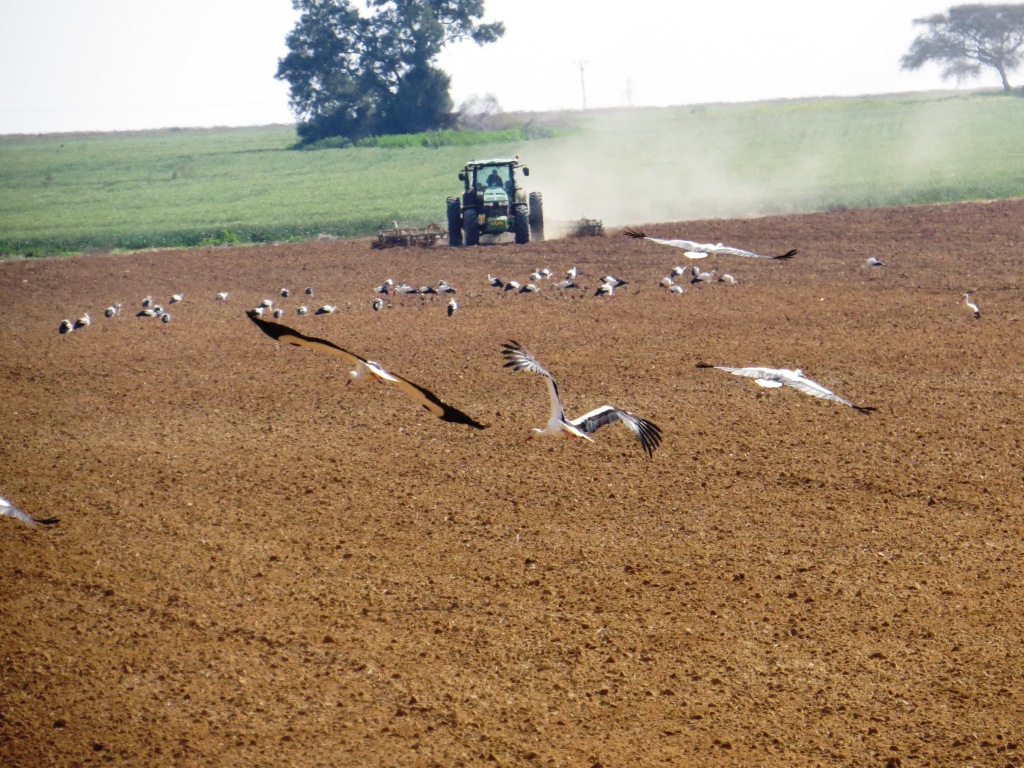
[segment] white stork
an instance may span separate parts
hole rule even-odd
[[[380,311],[384,306],[384,300],[378,297],[372,301],[371,306],[374,311]]]
[[[59,522],[58,518],[37,519],[13,505],[10,501],[0,496],[0,516],[6,516],[20,521],[32,527],[40,525],[48,526],[53,525]]]
[[[180,293],[176,293],[171,296],[169,303],[176,303],[184,301],[184,294]]]
[[[731,373],[738,376],[753,378],[757,385],[767,388],[778,388],[784,386],[788,386],[815,397],[843,404],[865,414],[875,411],[875,407],[858,406],[843,398],[804,376],[801,370],[777,369],[761,367],[754,367],[738,368],[722,366],[714,366],[700,362],[695,366],[702,369],[713,368]]]
[[[487,278],[490,286],[496,288],[501,289],[504,287],[504,283],[498,278],[488,274]]]
[[[977,304],[971,301],[970,292],[966,292],[962,296],[959,303],[962,303],[968,311],[972,313],[972,316],[976,319],[980,319],[980,310]]]
[[[446,312],[450,318],[458,309],[458,305],[454,297],[448,301]]]
[[[602,282],[597,287],[594,294],[596,296],[603,296],[610,297],[614,295],[614,286],[609,283]]]
[[[59,326],[59,333],[63,335],[64,334],[71,333],[75,327],[73,322],[69,319],[63,319]]]
[[[698,267],[694,266],[693,269],[693,275],[690,281],[693,284],[714,282],[716,279],[716,275],[715,271],[708,271],[710,272],[701,271]]]
[[[90,315],[86,313],[75,321],[74,326],[76,330],[86,327],[90,326],[92,321]]]
[[[874,256],[865,259],[864,266],[868,268],[881,267],[887,266],[886,264]]]
[[[306,347],[326,353],[341,359],[352,368],[349,374],[349,381],[359,384],[376,378],[393,384],[413,401],[443,421],[468,425],[477,429],[483,429],[487,427],[461,411],[444,403],[430,391],[382,368],[377,362],[364,359],[328,341],[304,335],[284,325],[263,320],[252,310],[246,314],[265,334],[280,342]]]
[[[216,296],[216,301],[224,301],[228,300],[229,293],[225,291],[221,291]]]
[[[704,258],[709,255],[729,255],[753,258],[780,260],[790,259],[798,253],[798,249],[792,249],[780,255],[764,255],[753,252],[718,244],[704,244],[687,240],[672,240],[649,237],[641,231],[628,228],[624,230],[624,234],[632,238],[645,239],[660,244],[684,249],[684,254],[687,258],[694,259]]]
[[[551,406],[550,416],[545,428],[533,428],[527,439],[537,436],[560,438],[570,437],[594,442],[590,435],[606,424],[621,422],[632,431],[649,457],[653,456],[653,450],[659,446],[662,438],[660,429],[656,425],[629,412],[610,405],[601,406],[573,420],[566,420],[555,382],[550,373],[524,348],[517,342],[511,340],[502,345],[502,353],[506,360],[505,366],[517,371],[526,371],[546,377]]]

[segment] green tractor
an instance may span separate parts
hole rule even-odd
[[[497,159],[469,162],[457,177],[465,184],[462,197],[454,196],[447,198],[447,215],[449,244],[454,247],[479,245],[480,235],[497,235],[508,232],[514,233],[516,244],[526,244],[532,239],[542,242],[544,235],[542,195],[538,192],[525,193],[515,170],[521,169],[523,176],[529,176],[529,169],[516,159]]]

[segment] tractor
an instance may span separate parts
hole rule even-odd
[[[510,159],[497,159],[469,162],[457,177],[465,184],[462,197],[452,196],[447,199],[447,215],[449,244],[454,247],[479,245],[480,235],[498,235],[509,232],[514,233],[516,244],[526,244],[532,238],[541,242],[544,238],[542,195],[538,192],[527,193],[520,183],[515,169],[521,169],[523,176],[529,176],[529,169],[516,158]]]

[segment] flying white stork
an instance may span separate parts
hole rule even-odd
[[[561,438],[568,437],[593,441],[590,435],[606,424],[621,422],[632,431],[649,457],[653,455],[653,450],[659,446],[662,438],[660,429],[656,425],[629,412],[609,405],[599,407],[573,420],[566,420],[555,382],[550,373],[524,348],[517,341],[508,341],[502,345],[502,353],[506,360],[505,366],[517,371],[526,371],[539,374],[546,378],[551,404],[550,416],[544,428],[533,428],[527,439],[537,436]]]
[[[789,386],[812,396],[846,405],[862,413],[869,413],[878,409],[874,407],[860,406],[854,404],[804,376],[801,370],[777,369],[761,367],[738,368],[722,366],[713,366],[699,361],[695,367],[702,368],[713,368],[731,373],[738,376],[753,378],[757,385],[767,388],[778,388],[784,386]]]
[[[59,522],[58,518],[37,519],[16,507],[6,499],[0,496],[0,516],[5,516],[13,518],[33,527],[40,525],[50,526]]]
[[[461,411],[444,403],[430,391],[382,368],[377,362],[367,360],[328,341],[307,336],[284,325],[263,320],[252,310],[246,314],[265,334],[280,342],[306,347],[332,355],[345,361],[352,369],[349,374],[350,382],[360,384],[370,380],[374,377],[393,384],[413,401],[443,421],[468,425],[477,429],[483,429],[487,427]]]
[[[798,249],[792,249],[780,255],[764,255],[742,249],[726,246],[721,243],[715,244],[704,244],[687,240],[672,240],[649,237],[641,231],[628,228],[624,230],[624,234],[632,238],[645,239],[664,245],[684,249],[684,254],[687,258],[694,259],[704,258],[710,255],[728,255],[744,257],[777,260],[783,260],[790,259],[798,253]]]

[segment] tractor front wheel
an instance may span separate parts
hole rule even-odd
[[[479,225],[476,208],[466,208],[463,212],[463,220],[465,243],[466,246],[477,246],[479,243]]]
[[[463,243],[463,233],[462,229],[463,225],[460,199],[457,197],[449,197],[447,200],[447,220],[449,243],[450,247],[461,247]]]

